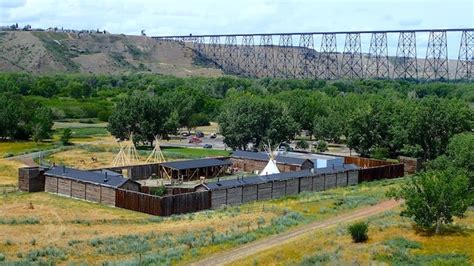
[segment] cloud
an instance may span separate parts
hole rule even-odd
[[[0,0],[0,8],[7,8],[5,9],[11,8],[15,8],[23,6],[26,2],[26,0],[20,0],[16,1],[8,0]]]
[[[421,25],[423,21],[422,19],[409,19],[407,20],[403,20],[399,21],[399,25],[403,27],[413,27]]]

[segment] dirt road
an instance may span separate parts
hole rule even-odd
[[[373,206],[366,207],[322,221],[314,222],[279,235],[272,236],[258,241],[241,246],[237,248],[210,256],[203,260],[190,264],[195,266],[214,265],[221,265],[228,264],[240,259],[289,242],[305,234],[310,233],[316,230],[333,226],[341,223],[368,217],[394,208],[400,204],[392,199]]]

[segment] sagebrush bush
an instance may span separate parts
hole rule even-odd
[[[368,224],[365,222],[359,222],[353,224],[348,227],[348,230],[351,235],[352,238],[355,243],[366,242],[364,241],[368,240]]]
[[[400,250],[413,249],[420,249],[422,246],[419,242],[410,240],[402,237],[395,237],[397,238],[393,238],[384,242],[384,244],[389,246]]]

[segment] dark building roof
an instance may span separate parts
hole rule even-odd
[[[192,169],[209,167],[218,166],[228,166],[233,164],[227,159],[222,159],[208,158],[206,159],[200,159],[190,160],[180,161],[176,161],[161,163],[160,165],[164,167],[171,168],[178,170],[181,170]]]
[[[60,166],[56,166],[46,171],[45,175],[76,180],[91,183],[118,188],[130,180],[122,177],[124,176],[121,175],[101,173],[64,167]]]
[[[313,175],[312,174],[310,169],[307,169],[298,171],[283,172],[276,174],[269,175],[259,176],[268,182],[275,181],[286,180],[304,177],[309,176]]]
[[[336,167],[332,167],[312,169],[308,169],[297,171],[284,172],[276,174],[260,176],[252,176],[244,178],[223,180],[218,182],[212,182],[203,184],[210,190],[213,190],[230,188],[248,185],[265,183],[269,182],[276,181],[288,180],[298,178],[318,175],[323,174],[331,174],[360,169],[356,165],[352,164],[347,164],[345,165]]]
[[[242,151],[236,150],[238,151],[234,151],[231,157],[236,158],[248,159],[253,160],[264,161],[268,161],[269,157],[267,153],[261,152],[256,152]],[[303,158],[295,157],[291,157],[279,155],[277,155],[275,159],[277,163],[283,164],[296,165],[302,165],[307,161],[311,163],[312,164],[314,164],[311,160]]]
[[[268,182],[259,176],[251,176],[249,177],[242,178],[236,179],[232,179],[222,180],[218,182],[205,183],[204,186],[208,188],[210,190],[222,189],[227,188],[237,187],[247,185],[259,184]]]
[[[94,170],[93,172],[105,174],[106,172],[108,175],[109,176],[123,176],[119,173],[108,169],[101,169],[97,170]]]

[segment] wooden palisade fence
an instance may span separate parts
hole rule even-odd
[[[137,211],[154,215],[167,216],[175,214],[180,214],[200,211],[210,208],[211,200],[210,191],[188,193],[176,195],[165,196],[161,197],[153,195],[120,189],[116,189],[116,199],[115,206],[126,209]]]

